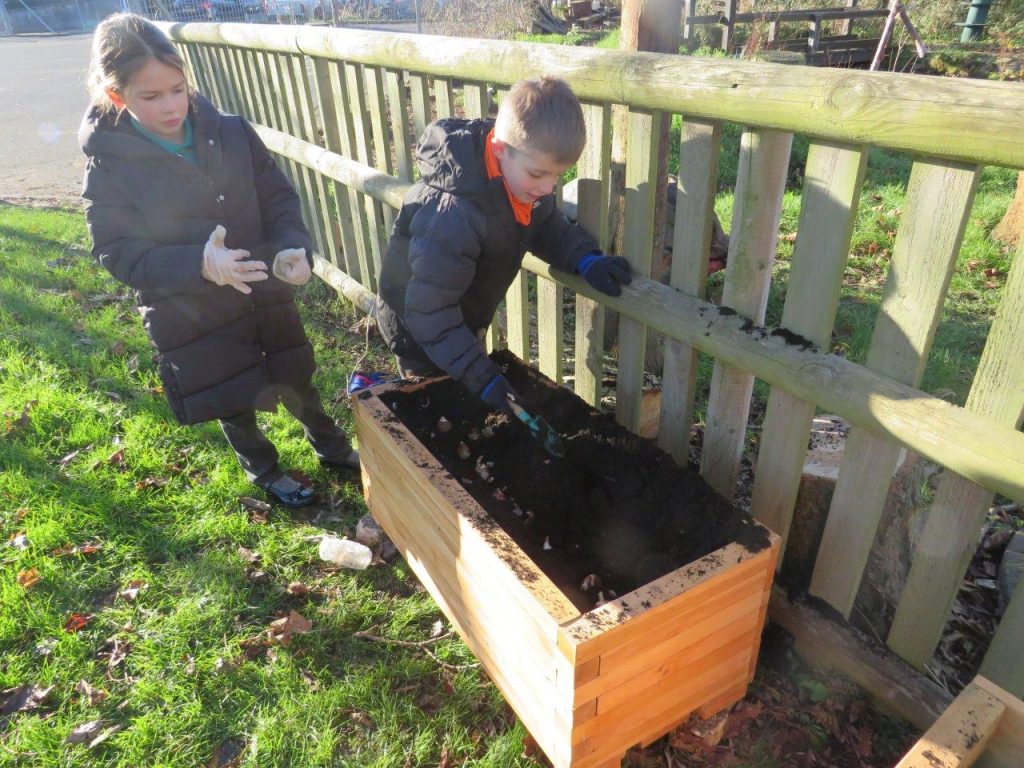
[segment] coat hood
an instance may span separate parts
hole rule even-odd
[[[489,185],[484,159],[485,141],[494,124],[493,120],[468,120],[452,118],[437,121],[428,126],[416,150],[416,159],[421,175],[421,180],[430,187],[459,196],[476,196],[485,193]]]
[[[86,155],[91,157],[105,154],[131,158],[151,156],[155,147],[153,143],[138,133],[132,126],[129,117],[122,112],[100,111],[96,106],[90,106],[83,117],[78,133],[79,146]],[[197,143],[200,136],[207,136],[216,132],[220,116],[218,111],[207,98],[194,92],[190,97],[188,117],[192,120]]]

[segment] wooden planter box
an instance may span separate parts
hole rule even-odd
[[[742,699],[753,675],[780,540],[770,533],[771,546],[753,554],[735,542],[583,615],[379,399],[390,387],[376,387],[353,398],[366,500],[371,511],[556,768],[617,767],[628,748],[656,740],[696,711],[706,717]]]

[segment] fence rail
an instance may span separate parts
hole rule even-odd
[[[411,177],[410,149],[427,121],[459,110],[470,117],[486,113],[488,86],[500,92],[521,77],[558,71],[586,102],[589,148],[580,163],[579,217],[606,246],[612,105],[629,108],[624,253],[640,276],[617,300],[595,293],[583,283],[529,256],[506,301],[506,343],[523,357],[536,337],[541,370],[558,378],[564,356],[576,358],[576,391],[592,404],[598,397],[605,309],[621,314],[616,399],[618,420],[637,429],[648,329],[665,336],[665,385],[658,441],[679,458],[685,458],[692,422],[696,355],[702,351],[716,358],[704,444],[704,475],[725,494],[733,495],[754,377],[771,383],[751,510],[783,535],[789,528],[812,417],[817,406],[842,415],[853,424],[811,590],[847,615],[860,580],[900,446],[910,447],[946,467],[940,508],[899,606],[890,645],[909,662],[922,667],[932,654],[994,492],[1024,502],[1024,259],[1018,252],[966,406],[953,406],[920,390],[920,383],[981,168],[985,163],[1024,168],[1024,92],[1014,84],[954,81],[900,75],[846,72],[637,53],[304,27],[197,24],[163,26],[183,49],[199,86],[223,107],[248,116],[296,181],[319,253],[317,273],[365,310],[373,291],[389,224]],[[793,133],[810,136],[800,220],[782,325],[824,348],[831,333],[869,146],[915,154],[907,200],[866,364],[791,344],[761,328],[776,244],[779,209]],[[741,314],[730,314],[703,300],[707,246],[724,121],[744,125],[724,304]],[[654,120],[662,111],[684,116],[670,285],[650,281],[654,208],[651,160],[658,152]],[[1024,693],[1024,662],[1012,642],[1024,633],[1024,590],[1019,590],[1003,619],[984,666],[986,675],[1017,695]],[[575,295],[575,336],[566,333],[563,298]],[[536,280],[534,307],[527,287]]]

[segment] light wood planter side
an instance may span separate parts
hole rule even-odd
[[[753,673],[780,541],[771,533],[771,546],[755,554],[734,543],[583,615],[389,410],[379,398],[390,388],[378,387],[353,398],[365,493],[369,508],[556,768],[604,768],[617,763],[631,746],[655,740],[697,710],[707,716],[742,699]]]

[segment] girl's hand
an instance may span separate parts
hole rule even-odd
[[[295,285],[303,285],[311,279],[311,270],[306,257],[306,252],[304,248],[293,248],[279,251],[275,257],[272,268],[273,275],[282,281]]]
[[[246,261],[250,254],[247,250],[225,248],[226,229],[219,224],[212,233],[204,249],[201,272],[204,278],[218,285],[228,285],[247,295],[253,291],[246,283],[260,281],[268,279],[266,263],[259,261]]]

